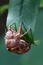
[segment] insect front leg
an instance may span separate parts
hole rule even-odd
[[[21,22],[20,25],[18,32],[22,35],[20,35],[20,38],[27,34],[31,29],[31,28],[27,30],[24,34],[21,34],[22,32],[22,24],[25,30],[26,30],[25,26],[23,22]]]
[[[16,24],[17,23],[13,23],[9,25],[8,30],[12,30],[12,27],[10,27],[14,24],[15,24],[15,29],[17,32]]]
[[[32,28],[28,29],[25,33],[20,36],[21,37],[22,37],[28,33],[31,29]]]
[[[22,31],[22,25],[23,27],[26,31],[25,24],[24,25],[23,20],[20,24],[20,26],[18,31],[21,35]]]

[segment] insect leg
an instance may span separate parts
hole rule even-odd
[[[13,23],[9,25],[10,29],[12,25],[17,23]]]
[[[26,31],[26,27],[24,26],[26,26],[23,21],[20,23],[20,26],[18,31],[21,35],[22,29],[22,25],[23,27]]]
[[[25,33],[20,36],[21,37],[22,37],[28,33],[31,29],[32,28],[28,29]]]
[[[22,29],[22,23],[21,21],[20,26],[18,31],[21,35]]]
[[[15,30],[17,31],[16,27],[16,23],[12,23],[12,24],[9,25],[8,30],[10,29],[11,31],[11,26],[14,24],[15,24]]]

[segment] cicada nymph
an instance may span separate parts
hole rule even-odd
[[[22,31],[22,24],[20,24],[19,30],[17,32],[10,27],[13,25],[10,25],[7,32],[6,31],[5,40],[5,44],[8,51],[13,52],[18,54],[22,54],[28,52],[30,50],[31,44],[26,42],[26,41],[21,38],[29,32],[29,30],[27,31],[23,34],[21,33]]]

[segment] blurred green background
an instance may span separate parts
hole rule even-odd
[[[43,0],[40,0],[40,7],[43,7]]]
[[[40,41],[41,41],[39,46],[36,46],[32,45],[31,50],[25,54],[23,55],[16,55],[18,54],[8,52],[5,47],[4,40],[4,34],[1,34],[0,37],[0,65],[43,65],[43,0],[41,0],[40,7],[39,6],[39,11],[36,24],[35,27],[35,31],[34,35],[35,39],[40,39]]]

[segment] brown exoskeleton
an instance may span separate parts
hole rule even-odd
[[[10,27],[14,24],[10,25],[7,32],[6,31],[5,40],[5,44],[8,51],[13,52],[18,54],[22,54],[27,52],[27,50],[28,52],[31,46],[29,42],[28,44],[25,40],[22,39],[20,39],[30,31],[28,30],[23,34],[21,34],[22,30],[22,24],[20,24],[19,30],[17,32]]]

